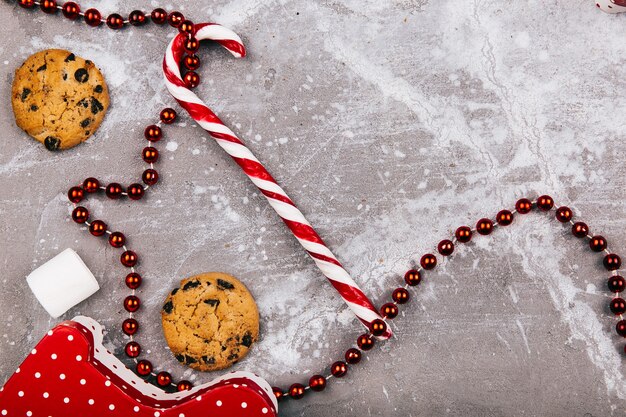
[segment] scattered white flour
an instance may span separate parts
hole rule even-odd
[[[173,152],[177,150],[178,148],[178,143],[174,141],[169,141],[166,146],[166,149],[171,152]]]

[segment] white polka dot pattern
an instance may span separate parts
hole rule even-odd
[[[187,392],[168,394],[139,378],[102,346],[102,327],[90,318],[78,317],[71,321],[62,323],[46,334],[0,391],[0,416],[40,416],[63,417],[75,415],[126,417],[130,415],[143,417],[227,417],[235,415],[240,417],[277,416],[277,404],[269,384],[258,376],[245,372],[231,372],[207,384],[198,386]]]

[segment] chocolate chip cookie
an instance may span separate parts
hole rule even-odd
[[[243,284],[232,276],[222,273],[213,272],[195,276],[182,280],[179,288],[173,290],[168,296],[162,308],[162,322],[165,338],[172,352],[178,361],[192,368],[202,371],[209,371],[227,368],[245,356],[253,343],[257,340],[259,331],[259,318],[256,304],[251,294]]]
[[[92,135],[100,125],[109,106],[108,90],[103,75],[91,61],[83,59],[68,51],[57,49],[49,49],[31,55],[15,73],[12,89],[12,105],[17,125],[51,151],[70,148],[84,141]]]

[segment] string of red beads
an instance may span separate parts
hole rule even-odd
[[[603,261],[605,268],[615,274],[608,279],[608,289],[615,294],[609,304],[610,311],[617,316],[619,321],[616,325],[617,334],[626,338],[626,320],[622,317],[626,310],[626,301],[618,296],[626,289],[626,280],[614,272],[621,267],[621,260],[619,256],[608,252],[606,239],[601,236],[589,236],[589,228],[585,223],[572,221],[573,213],[570,208],[563,206],[556,209],[555,218],[562,223],[571,223],[573,235],[578,238],[590,238],[589,246],[593,251],[598,252],[607,251]],[[478,221],[474,230],[467,226],[461,226],[455,232],[455,237],[451,240],[445,239],[439,242],[437,249],[440,255],[444,257],[450,256],[453,252],[455,242],[466,243],[470,242],[475,231],[482,235],[490,235],[496,226],[507,226],[513,223],[515,213],[522,214],[530,213],[535,205],[540,211],[550,211],[554,206],[554,200],[549,196],[544,195],[539,197],[535,203],[526,198],[517,200],[514,211],[502,210],[495,216],[495,224],[491,219],[483,218]],[[407,289],[419,285],[422,281],[422,271],[432,269],[437,265],[437,260],[433,254],[426,254],[420,260],[420,267],[416,269],[410,269],[404,275],[405,286],[394,289],[392,293],[392,302],[384,304],[379,311],[386,321],[397,317],[399,310],[399,305],[407,303],[410,299],[410,294]],[[340,378],[346,375],[348,370],[348,364],[354,365],[361,361],[362,351],[368,351],[373,348],[376,335],[384,334],[387,324],[384,320],[377,320],[372,323],[370,332],[359,336],[356,341],[358,348],[349,348],[345,354],[345,362],[339,361],[332,364],[330,370],[332,376]],[[272,388],[277,399],[287,398],[298,399],[303,398],[307,388],[313,391],[322,391],[326,386],[326,378],[319,375],[313,375],[309,381],[309,386],[305,387],[300,384],[293,384],[286,392],[277,386]]]
[[[91,177],[84,180],[80,185],[71,187],[68,193],[68,198],[74,206],[72,217],[75,222],[81,224],[86,224],[90,233],[97,237],[109,234],[109,242],[112,247],[124,249],[119,259],[122,265],[131,269],[124,280],[127,287],[132,290],[131,294],[124,299],[123,304],[124,308],[130,315],[122,322],[122,330],[130,339],[126,345],[124,351],[127,356],[136,362],[136,371],[138,375],[146,377],[151,375],[155,377],[156,384],[162,387],[176,387],[178,391],[192,389],[192,384],[188,381],[180,381],[177,385],[173,382],[170,374],[164,371],[154,374],[151,362],[145,359],[138,359],[142,352],[140,344],[133,339],[139,329],[139,323],[132,315],[139,310],[141,303],[135,292],[140,286],[142,281],[141,275],[136,272],[134,268],[137,264],[139,259],[137,253],[127,248],[125,235],[118,231],[113,232],[109,231],[106,223],[101,220],[93,220],[89,222],[89,210],[82,206],[76,206],[89,195],[95,195],[104,190],[107,197],[111,199],[118,199],[125,196],[132,200],[137,200],[143,196],[148,187],[157,183],[159,177],[157,172],[154,168],[154,163],[158,158],[158,152],[155,148],[147,147],[142,151],[142,158],[151,165],[143,172],[142,177],[145,187],[138,183],[133,183],[125,189],[118,183],[112,182],[103,187],[98,179]],[[162,138],[163,134],[159,123],[147,126],[144,132],[144,138],[150,142],[157,142]],[[167,124],[173,124],[177,117],[176,111],[170,108],[164,108],[160,114],[160,123]]]
[[[96,193],[103,189],[108,198],[115,199],[125,196],[132,200],[138,200],[142,198],[147,188],[158,183],[159,176],[153,165],[158,161],[159,153],[156,148],[149,146],[142,150],[142,159],[151,166],[143,172],[142,177],[145,187],[138,183],[133,183],[124,191],[119,183],[111,183],[103,188],[96,178],[87,178],[81,186],[73,186],[68,192],[68,198],[73,205],[72,218],[77,223],[86,225],[93,236],[108,234],[111,246],[125,249],[120,258],[121,264],[132,269],[124,281],[133,293],[124,299],[124,307],[130,315],[122,324],[122,330],[130,339],[125,348],[125,354],[136,362],[136,373],[142,376],[154,375],[160,387],[175,386],[178,391],[189,390],[193,385],[187,380],[174,385],[171,375],[164,371],[154,374],[151,361],[137,359],[141,353],[141,345],[132,339],[139,329],[139,324],[132,314],[140,308],[140,300],[134,293],[141,283],[141,276],[133,270],[139,258],[136,253],[127,249],[125,236],[120,232],[110,232],[103,220],[95,220],[89,223],[89,212],[85,207],[76,205],[84,199],[86,194]],[[556,211],[556,217],[559,222],[572,224],[572,234],[578,238],[589,238],[590,249],[595,252],[608,252],[602,262],[606,269],[615,273],[608,280],[609,290],[615,294],[609,305],[611,312],[619,317],[615,332],[626,338],[626,321],[622,316],[626,311],[626,301],[618,296],[626,287],[626,280],[615,272],[621,267],[621,257],[607,251],[606,239],[601,236],[590,236],[588,226],[581,222],[572,223],[573,213],[568,207],[559,207]],[[82,16],[87,25],[97,27],[105,23],[110,28],[116,30],[121,29],[126,25],[140,26],[148,22],[146,14],[139,10],[132,11],[126,20],[118,13],[111,14],[104,19],[97,9],[91,8],[82,13],[79,4],[70,1],[58,6],[55,0],[17,0],[21,7],[32,10],[37,4],[44,13],[56,14],[59,9],[67,19],[76,20]],[[183,59],[183,65],[189,71],[182,77],[189,88],[194,88],[200,84],[200,76],[194,71],[200,67],[200,61],[196,54],[200,42],[194,37],[195,25],[176,10],[168,14],[163,8],[155,8],[150,14],[150,20],[158,25],[169,24],[188,36],[184,46],[187,54]],[[371,350],[375,343],[375,337],[384,334],[387,324],[384,320],[374,320],[369,332],[357,337],[357,348],[350,348],[345,353],[345,362],[339,361],[332,363],[330,371],[332,376],[340,378],[347,374],[349,365],[358,364],[362,357],[361,351]],[[457,229],[453,240],[442,240],[437,247],[438,253],[446,258],[454,252],[455,242],[470,243],[474,231],[482,235],[492,234],[495,224],[491,219],[483,218],[478,221],[474,230],[464,225]],[[386,319],[394,319],[399,313],[398,305],[409,302],[410,296],[407,288],[418,285],[422,280],[420,270],[411,269],[404,275],[405,287],[396,288],[392,293],[393,302],[384,304],[381,308],[381,315]],[[318,392],[324,390],[328,379],[321,375],[312,375],[307,387],[298,383],[292,384],[286,393],[281,388],[273,387],[274,394],[278,400],[287,396],[294,399],[303,398],[307,389]],[[496,214],[495,222],[500,226],[509,226],[513,221],[514,213],[527,214],[532,210],[533,204],[529,199],[520,199],[516,203],[514,212],[502,210]],[[143,134],[149,142],[157,142],[163,137],[159,125],[149,125]],[[555,206],[551,196],[539,196],[535,204],[540,211],[549,211]],[[420,258],[420,267],[424,270],[433,270],[437,264],[436,256],[429,253]],[[171,124],[176,120],[176,111],[166,108],[160,114],[160,123]]]
[[[83,12],[77,2],[69,1],[59,5],[56,0],[17,0],[18,5],[26,9],[34,9],[37,5],[45,14],[56,14],[60,10],[65,18],[75,21],[82,17],[85,23],[91,27],[100,27],[103,23],[112,30],[122,30],[126,25],[140,26],[150,21],[160,26],[167,22],[172,27],[177,28],[179,32],[187,35],[184,46],[187,53],[183,61],[184,67],[189,71],[182,77],[188,88],[196,88],[200,82],[200,76],[194,71],[200,67],[200,60],[195,54],[199,47],[199,42],[195,37],[195,27],[193,22],[185,19],[184,15],[178,11],[167,12],[161,8],[156,8],[148,14],[140,10],[132,10],[126,19],[120,13],[112,13],[105,17],[97,8],[89,8]]]

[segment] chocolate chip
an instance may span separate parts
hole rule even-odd
[[[204,300],[204,304],[205,303],[212,307],[216,307],[219,306],[220,302],[219,300],[215,299],[206,299],[208,300]]]
[[[181,354],[177,354],[176,356],[175,354],[175,357],[179,362],[184,363],[185,363],[185,356]]]
[[[224,351],[228,348],[226,346],[222,345],[221,348],[222,351]]]
[[[191,288],[194,288],[199,286],[200,284],[200,282],[196,280],[195,281],[191,281],[186,283],[183,287],[184,292],[185,291]]]
[[[32,111],[36,111],[38,110],[38,106],[34,105],[31,105],[30,110]]]
[[[81,83],[84,83],[88,81],[89,77],[88,71],[84,68],[80,68],[75,71],[75,72],[74,76],[77,81]]]
[[[219,287],[223,289],[233,289],[235,288],[234,285],[227,281],[220,279],[218,279],[217,282]]]
[[[94,115],[103,110],[105,110],[104,109],[103,105],[96,99],[97,98],[91,97],[91,111]]]
[[[67,73],[63,73],[62,78],[64,79],[62,80],[67,80]]]
[[[89,106],[89,102],[87,98],[83,98],[76,104],[83,106],[85,108],[87,108]]]
[[[72,53],[71,53],[65,58],[64,62],[75,61],[75,55]]]
[[[252,337],[250,333],[247,333],[243,336],[241,344],[248,348],[251,346],[252,342]]]
[[[31,92],[31,90],[27,88],[24,88],[21,94],[21,100],[23,103]]]
[[[51,151],[55,151],[59,149],[61,142],[59,139],[52,136],[49,136],[45,138],[44,143],[45,147],[49,150]]]
[[[173,296],[174,295],[178,292],[179,289],[178,288],[174,288],[176,289],[172,290],[170,294]]]
[[[87,60],[85,61],[87,65],[91,65],[94,63],[90,60]]]
[[[103,89],[102,85],[98,85],[94,88],[94,92],[98,93],[102,93]]]
[[[196,359],[188,355],[185,355],[185,362],[188,364],[196,363],[197,361]]]
[[[37,69],[36,71],[39,72],[47,69],[47,65],[45,64],[44,64],[38,68]]]
[[[238,355],[234,353],[230,355],[227,358],[228,361],[233,360],[238,358]]]
[[[166,303],[165,303],[163,307],[163,311],[168,314],[172,312],[173,308],[173,304],[171,300]]]
[[[80,124],[82,128],[84,128],[88,126],[91,122],[91,119],[87,118],[83,120]]]
[[[206,364],[215,364],[215,359],[214,357],[202,356],[202,361]]]

